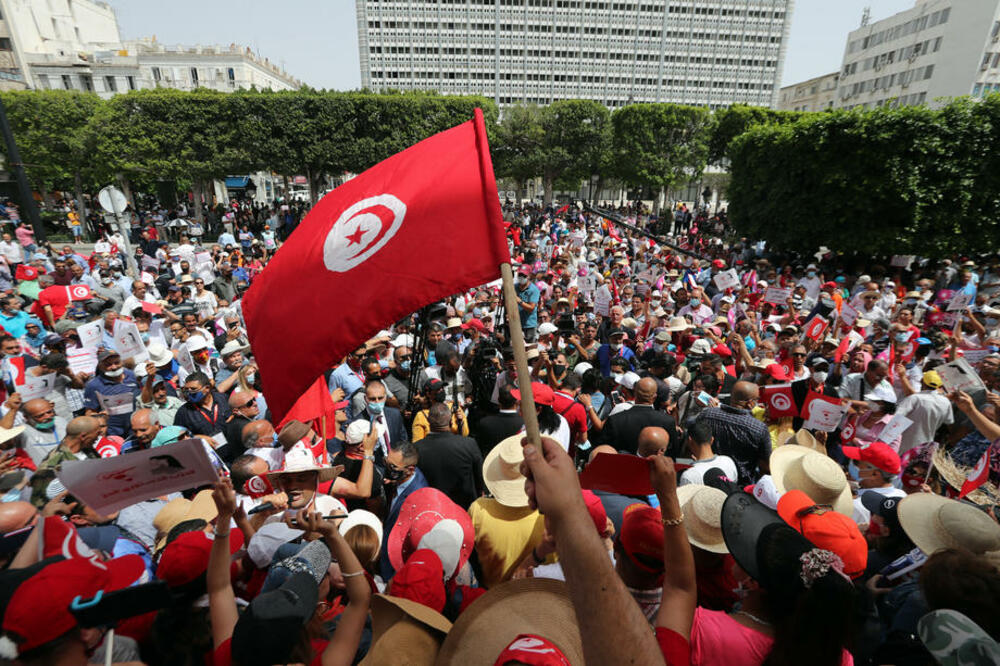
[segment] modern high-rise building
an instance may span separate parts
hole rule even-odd
[[[892,106],[919,104],[940,105],[957,96],[969,95],[980,96],[984,93],[1000,89],[1000,2],[996,0],[917,0],[913,8],[861,27],[849,34],[841,67],[839,84],[835,106],[841,108]]]
[[[794,0],[620,0],[612,2],[584,0],[356,0],[362,85],[370,89],[432,90],[453,94],[482,94],[502,105],[517,103],[547,104],[560,99],[581,98],[597,100],[612,108],[632,102],[669,102],[720,107],[736,103],[772,106],[776,99]]]

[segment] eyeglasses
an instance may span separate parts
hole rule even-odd
[[[239,407],[239,408],[244,409],[256,406],[256,400],[254,399],[250,399],[244,404]]]

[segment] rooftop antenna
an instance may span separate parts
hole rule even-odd
[[[870,24],[871,17],[871,7],[865,7],[862,14],[860,27],[864,27]]]

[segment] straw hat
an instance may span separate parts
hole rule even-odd
[[[524,458],[521,441],[524,436],[521,432],[503,440],[488,453],[483,464],[483,474],[485,485],[495,499],[502,505],[512,507],[528,507],[529,499],[525,489],[525,478],[520,471],[520,465]]]
[[[959,467],[946,452],[943,446],[936,446],[932,456],[932,463],[939,476],[952,488],[959,490],[967,479],[972,467]],[[965,499],[980,505],[991,505],[995,503],[993,498],[1000,495],[1000,490],[992,482],[988,481],[983,485],[966,495]]]
[[[367,656],[359,663],[366,666],[387,665],[431,666],[437,662],[437,656],[443,640],[452,628],[451,623],[441,614],[418,602],[376,593],[371,599],[372,629],[372,641]]]
[[[787,444],[774,450],[770,458],[770,471],[779,494],[794,489],[803,490],[816,504],[827,504],[840,513],[851,517],[853,513],[853,502],[851,490],[843,471],[837,463],[827,456],[804,446]]]
[[[0,443],[3,443],[13,439],[19,435],[25,430],[25,426],[21,425],[9,429],[5,428],[0,428]]]
[[[211,489],[201,490],[192,500],[179,497],[174,499],[163,506],[153,519],[153,525],[157,531],[157,540],[155,546],[155,551],[161,550],[166,544],[167,537],[170,531],[180,523],[188,520],[199,519],[209,522],[216,518],[218,514],[212,495]]]
[[[683,317],[671,317],[669,320],[665,330],[669,332],[676,332],[690,329],[694,327]]]
[[[959,548],[977,554],[982,554],[992,551],[1000,551],[1000,526],[989,515],[972,505],[931,493],[913,493],[900,500],[897,509],[897,514],[903,530],[916,546],[927,555],[946,548]]]
[[[815,438],[808,430],[800,429],[793,434],[784,444],[801,446],[813,450],[826,456],[827,452],[826,446]]]
[[[677,495],[681,508],[689,542],[700,549],[716,553],[728,553],[721,529],[721,519],[722,507],[727,497],[726,493],[716,488],[702,485],[689,484],[677,487]]]
[[[317,472],[319,483],[330,481],[336,478],[343,470],[345,466],[325,467],[318,465],[311,451],[303,446],[295,446],[285,453],[284,466],[282,470],[271,472],[266,475],[271,484],[276,487],[283,475],[304,472]]]
[[[437,662],[438,666],[493,664],[502,651],[520,634],[537,635],[554,643],[573,666],[584,664],[582,644],[574,610],[564,582],[549,579],[526,578],[504,583],[491,589],[461,614],[441,647]]]

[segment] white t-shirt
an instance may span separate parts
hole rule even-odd
[[[686,485],[691,484],[704,485],[704,474],[709,470],[713,468],[720,468],[728,478],[735,481],[738,477],[738,473],[736,465],[732,458],[724,455],[717,455],[711,458],[695,461],[691,467],[683,471],[678,485]]]
[[[936,430],[942,425],[953,423],[953,415],[952,404],[945,395],[937,391],[922,391],[903,398],[898,404],[895,414],[905,416],[914,422],[901,434],[899,453],[901,454],[918,445],[934,441]]]

